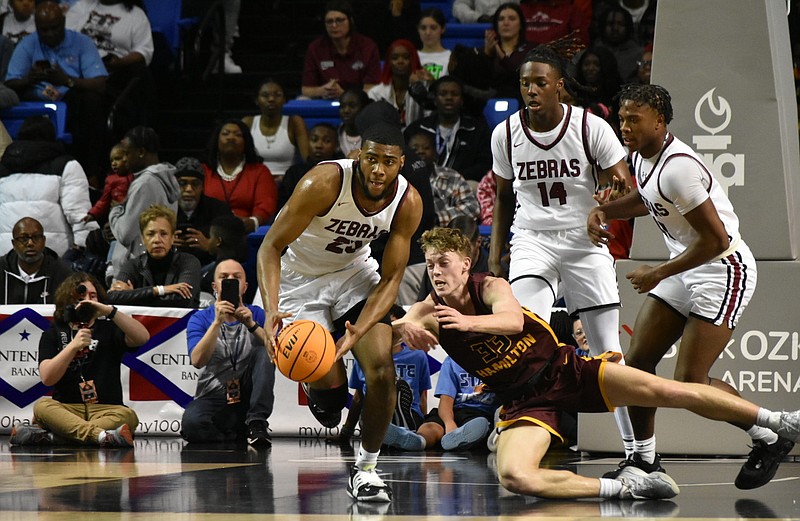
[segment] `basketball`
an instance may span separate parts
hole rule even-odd
[[[276,364],[279,371],[289,379],[299,382],[312,382],[321,378],[329,372],[334,362],[336,348],[332,337],[328,330],[318,323],[310,320],[297,320],[282,329],[277,338],[276,351]]]

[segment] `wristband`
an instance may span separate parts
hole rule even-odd
[[[112,311],[108,314],[106,315],[106,319],[109,320],[113,321],[118,311],[118,309],[117,307],[112,305]]]
[[[250,327],[247,327],[247,330],[251,333],[255,333],[255,331],[259,328],[259,324],[256,322],[254,322],[254,325]]]
[[[158,285],[156,288],[159,296],[163,296],[166,294],[165,287],[162,285]]]

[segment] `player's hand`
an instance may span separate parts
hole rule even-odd
[[[338,361],[348,352],[354,347],[355,343],[362,335],[355,326],[350,321],[345,322],[346,333],[337,341],[336,346],[337,346],[336,353],[335,362]]]
[[[641,265],[633,271],[626,274],[626,278],[631,281],[634,288],[639,294],[646,293],[655,288],[662,279],[659,275],[656,267],[654,267],[647,265]]]
[[[433,315],[438,322],[440,328],[448,329],[452,329],[460,331],[469,331],[469,326],[470,318],[462,314],[458,311],[448,306],[437,304]]]
[[[609,241],[616,237],[608,230],[608,226],[606,222],[605,213],[597,208],[593,208],[590,213],[587,219],[587,233],[592,243],[596,246],[600,247],[603,245],[607,245]]]
[[[427,352],[434,348],[438,343],[438,339],[429,331],[414,324],[406,322],[402,322],[394,326],[401,339],[410,349],[421,350]]]
[[[276,311],[265,312],[265,317],[264,328],[265,332],[264,343],[268,353],[269,357],[273,364],[275,363],[276,345],[276,339],[282,328],[283,324],[283,319],[291,317],[293,313]]]
[[[610,187],[594,195],[593,197],[599,204],[614,201],[630,193],[631,187],[625,183],[625,181],[614,176],[612,176],[612,182]]]

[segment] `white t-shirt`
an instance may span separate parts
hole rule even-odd
[[[662,232],[667,246],[673,257],[685,251],[697,237],[697,233],[683,216],[696,208],[710,197],[733,245],[740,240],[739,222],[730,201],[719,184],[705,166],[702,161],[690,147],[669,133],[662,150],[652,158],[645,159],[638,153],[634,153],[632,158],[639,194]]]
[[[35,20],[33,15],[23,22],[19,22],[14,15],[13,12],[9,12],[4,18],[2,34],[16,45],[21,39],[30,34],[36,32]]]
[[[152,59],[154,48],[150,23],[143,10],[135,6],[129,12],[122,4],[106,5],[100,4],[98,0],[80,0],[66,13],[66,28],[80,32],[90,37],[96,44],[102,59],[110,54],[122,57],[134,52],[141,54],[149,66]]]
[[[418,51],[419,58],[422,66],[429,71],[433,75],[435,79],[448,75],[448,66],[452,50],[446,49],[444,51],[438,52],[428,52]]]
[[[512,115],[494,129],[491,142],[494,174],[512,181],[518,204],[512,230],[560,230],[586,226],[587,213],[598,204],[593,198],[598,186],[598,174],[626,157],[626,153],[611,127],[602,119],[581,108],[562,104],[565,116],[553,130],[546,132],[535,132],[529,128],[525,108]]]

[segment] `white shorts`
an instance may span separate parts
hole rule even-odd
[[[304,319],[316,321],[334,333],[334,322],[362,301],[366,300],[380,279],[377,260],[369,258],[366,262],[343,270],[318,276],[306,276],[282,267],[279,302],[279,311],[290,312],[294,315],[283,321],[285,325],[295,320]]]
[[[664,279],[648,295],[658,299],[685,317],[691,315],[718,326],[723,324],[733,330],[756,289],[757,277],[756,262],[748,246],[742,241],[736,251],[726,257]]]
[[[559,295],[563,295],[569,313],[606,307],[619,306],[620,302],[614,261],[607,248],[594,246],[590,241],[584,227],[565,230],[540,231],[513,229],[514,234],[511,240],[511,258],[509,272],[509,280],[513,286],[514,282],[529,277],[535,277],[546,282],[552,291],[553,303]]]

